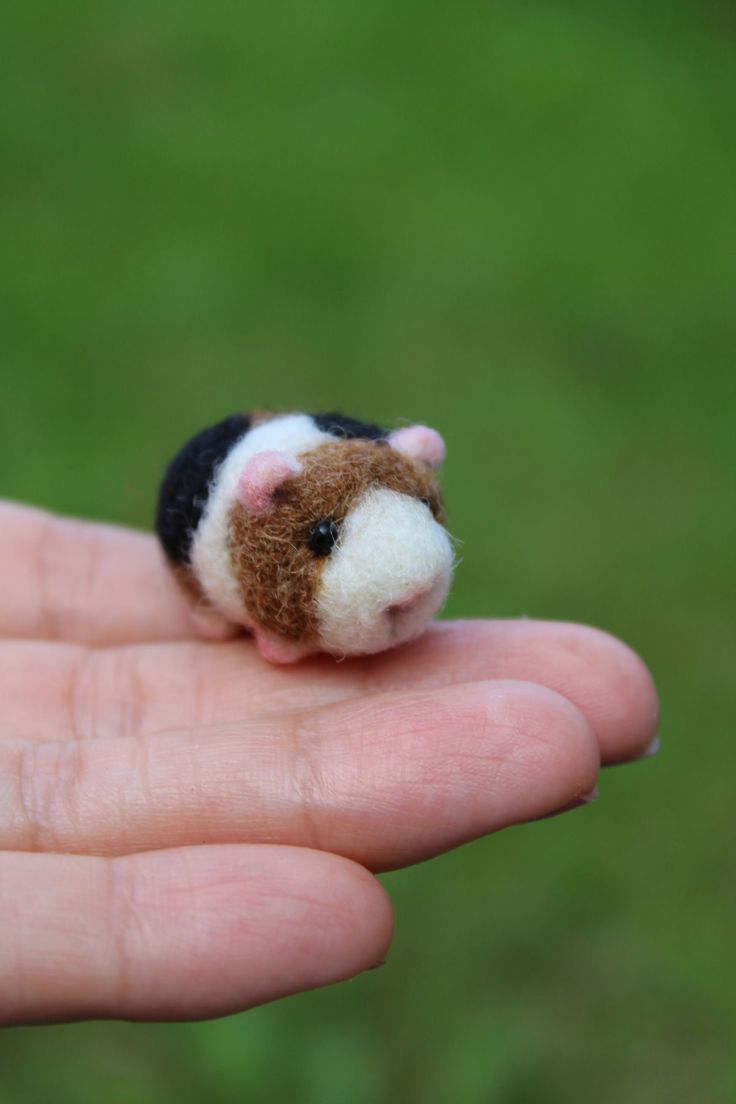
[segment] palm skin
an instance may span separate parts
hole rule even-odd
[[[72,521],[8,503],[0,505],[0,911],[0,1023],[43,1022],[105,1016],[145,1019],[192,1019],[220,1015],[353,975],[383,959],[393,931],[390,903],[373,872],[411,864],[484,834],[576,804],[594,789],[600,764],[637,759],[649,749],[657,728],[657,695],[645,666],[625,645],[596,630],[574,625],[532,622],[443,622],[432,627],[419,642],[391,653],[340,663],[323,656],[286,669],[268,666],[247,637],[224,643],[198,642],[153,537],[113,527]]]

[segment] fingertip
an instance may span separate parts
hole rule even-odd
[[[659,725],[659,697],[652,674],[640,656],[625,642],[604,630],[589,626],[571,626],[586,644],[591,654],[598,656],[598,664],[590,666],[587,693],[590,700],[598,699],[596,713],[598,738],[600,743],[602,760],[608,764],[636,759],[643,755],[656,737]]]
[[[560,694],[537,684],[513,680],[492,680],[402,695],[382,694],[366,704],[364,715],[351,714],[351,739],[370,747],[371,781],[381,813],[366,817],[364,770],[355,776],[355,792],[361,799],[342,808],[339,836],[330,838],[336,850],[352,855],[373,869],[393,869],[502,828],[545,815],[594,790],[600,766],[598,743],[590,724],[581,710]],[[363,824],[363,835],[345,829],[354,824]],[[333,708],[333,725],[341,714],[340,706]]]
[[[659,710],[656,687],[648,668],[632,648],[604,630],[582,624],[518,619],[494,621],[474,620],[438,622],[428,628],[423,637],[402,656],[396,656],[392,665],[376,663],[373,668],[387,687],[409,683],[418,686],[446,685],[453,680],[474,681],[505,679],[534,682],[551,688],[575,704],[589,719],[599,742],[602,760],[609,764],[639,758],[657,732]]]
[[[307,932],[312,944],[309,957],[319,970],[304,988],[328,984],[356,976],[385,960],[394,933],[394,912],[388,892],[371,872],[355,860],[325,851],[289,846],[270,848],[277,855],[283,876],[289,878],[289,889],[300,911],[293,919],[294,932]]]
[[[159,898],[158,928],[164,933],[169,919],[190,910],[173,952],[161,947],[157,973],[169,979],[170,992],[163,997],[159,985],[154,993],[137,992],[135,1016],[144,1018],[182,1018],[204,1018],[232,1013],[292,994],[350,979],[384,960],[393,932],[393,914],[388,895],[376,878],[354,861],[325,852],[291,846],[238,844],[183,849],[183,876],[170,875],[167,892]],[[154,866],[171,869],[172,852],[146,853],[126,860],[148,868],[149,879]],[[152,953],[149,945],[140,960]]]
[[[505,684],[509,706],[520,725],[523,738],[516,741],[509,749],[510,768],[522,771],[530,797],[538,803],[536,815],[542,815],[595,791],[600,768],[600,750],[596,735],[587,717],[574,703],[556,691],[535,683],[510,681]],[[519,819],[528,819],[526,814]]]
[[[343,977],[354,976],[384,963],[393,939],[395,927],[395,917],[392,903],[388,892],[375,875],[359,863],[339,856],[329,855],[331,863],[340,862],[344,864],[341,885],[341,901],[345,910],[346,930],[352,933],[353,941],[350,973],[346,973]]]

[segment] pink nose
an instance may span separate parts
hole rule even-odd
[[[398,602],[391,604],[387,609],[388,614],[396,614],[409,611],[415,607],[431,588],[425,587],[411,592],[408,596]]]

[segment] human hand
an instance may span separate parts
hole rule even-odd
[[[65,519],[7,503],[0,505],[0,1013],[2,1023],[106,1017],[188,1019],[216,1016],[353,975],[383,959],[392,931],[391,904],[372,872],[411,864],[478,836],[579,803],[595,786],[599,765],[645,755],[657,728],[657,700],[651,678],[639,659],[621,643],[590,627],[527,621],[436,623],[417,644],[345,664],[323,657],[283,669],[264,663],[248,638],[213,645],[191,639],[187,613],[151,536]]]

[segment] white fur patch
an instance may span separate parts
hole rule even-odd
[[[229,528],[230,514],[237,498],[239,480],[248,460],[257,453],[268,450],[281,450],[294,457],[334,438],[318,429],[310,415],[294,414],[275,418],[252,428],[233,446],[215,476],[205,510],[196,531],[192,545],[191,562],[197,577],[208,599],[229,619],[250,627],[251,622],[242,600],[240,586],[232,565],[229,552]]]
[[[344,521],[338,541],[323,568],[317,598],[320,640],[324,649],[336,655],[375,653],[417,637],[444,603],[449,589],[454,561],[452,547],[447,532],[433,517],[428,507],[417,499],[385,488],[372,488],[363,495]],[[409,609],[392,609],[421,591],[421,596]]]

